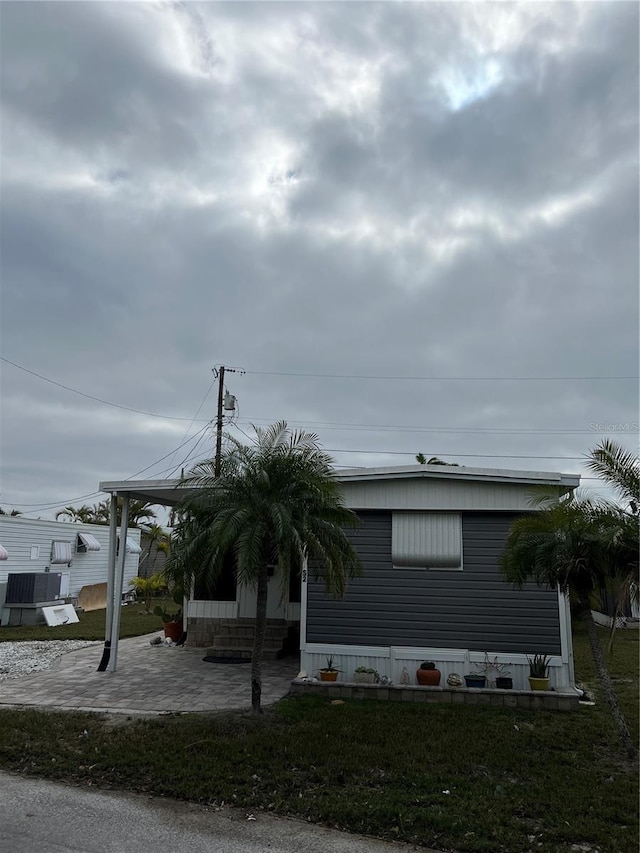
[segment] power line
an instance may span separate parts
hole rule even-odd
[[[0,360],[42,380],[73,393],[96,402],[123,410],[151,417],[170,420],[183,421],[188,421],[190,418],[165,415],[160,414],[137,409],[102,399],[56,381],[16,363],[4,357],[0,357]]]
[[[477,458],[514,459],[569,460],[579,460],[584,461],[586,457],[580,456],[551,456],[529,455],[484,454],[462,453],[436,452],[429,451],[431,456],[445,456]],[[349,453],[383,455],[415,456],[415,452],[409,451],[364,450],[347,449],[325,448],[326,452],[337,453]]]
[[[445,432],[501,434],[603,434],[608,430],[572,430],[561,428],[542,428],[538,429],[522,428],[444,427],[424,427],[416,425],[384,425],[290,420],[289,423],[329,429],[349,428],[354,430],[371,431],[381,431],[390,430],[424,432]],[[297,376],[302,377],[397,380],[472,381],[522,381],[599,380],[622,380],[639,378],[628,376],[594,377],[446,377],[370,376],[326,374],[244,371],[248,374],[276,376]],[[160,419],[190,422],[187,433],[194,422],[209,423],[210,419],[196,417],[204,404],[212,386],[208,390],[194,418],[167,415],[134,408],[102,399],[59,382],[14,362],[4,357],[0,357],[2,361],[40,379],[70,392],[99,403],[122,410]],[[253,419],[242,418],[247,424],[266,420],[262,418]],[[634,434],[638,431],[629,430],[624,433]]]
[[[364,431],[383,432],[387,431],[400,432],[451,433],[470,434],[525,435],[548,434],[567,435],[584,434],[593,435],[602,434],[608,431],[586,429],[542,428],[538,429],[530,428],[450,427],[446,426],[430,427],[415,425],[367,424],[333,422],[307,421],[287,419],[287,424],[321,428],[333,431]],[[254,418],[243,417],[241,421],[251,425],[271,422],[262,418]],[[636,434],[639,430],[625,430],[623,434]]]
[[[103,494],[100,490],[95,492],[66,499],[55,503],[43,504],[34,504],[9,502],[12,506],[19,507],[30,507],[35,508],[31,511],[43,511],[65,505],[69,505],[76,501],[99,496]],[[176,448],[155,461],[126,478],[127,482],[152,468],[173,454],[205,432],[206,427],[204,427]]]
[[[606,381],[615,380],[639,380],[639,376],[437,376],[393,375],[336,374],[325,373],[262,371],[245,370],[246,375],[279,376],[309,378],[338,379],[398,381],[402,380],[419,381],[565,381],[602,380]]]

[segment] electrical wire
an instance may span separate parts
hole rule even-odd
[[[559,428],[542,428],[538,429],[524,428],[444,427],[425,427],[414,425],[358,424],[334,422],[309,422],[292,420],[288,423],[331,429],[345,428],[360,431],[381,431],[392,430],[408,432],[453,432],[479,434],[598,434],[608,432],[605,430],[574,430]],[[326,374],[244,371],[248,374],[259,375],[362,379],[404,379],[446,381],[540,381],[600,380],[625,380],[639,378],[631,376],[582,377],[446,377],[370,376]],[[68,391],[96,402],[122,410],[154,418],[177,421],[189,421],[188,432],[194,422],[209,423],[210,419],[198,419],[197,415],[204,404],[213,384],[209,388],[194,418],[167,415],[141,410],[102,399],[56,381],[23,366],[5,357],[0,356],[0,360],[42,380]],[[245,423],[253,423],[268,422],[261,418],[254,419],[244,418]],[[629,430],[630,435],[638,431]]]
[[[66,505],[70,505],[75,501],[93,497],[97,497],[103,494],[100,490],[95,492],[66,499],[55,503],[43,504],[13,503],[9,502],[12,506],[19,507],[27,507],[34,508],[30,511],[43,511]],[[152,468],[198,437],[202,433],[206,432],[206,427],[204,427],[186,441],[182,443],[176,448],[160,458],[126,478],[127,482]]]
[[[445,426],[437,427],[430,427],[414,425],[368,424],[329,422],[316,421],[312,422],[290,419],[286,419],[289,425],[313,428],[320,428],[333,431],[380,432],[435,433],[441,433],[515,435],[535,435],[539,434],[562,435],[572,435],[583,434],[594,435],[606,433],[605,430],[550,428],[535,429],[531,428],[449,427]],[[243,423],[251,425],[256,424],[268,424],[272,422],[262,418],[242,418]],[[639,430],[625,430],[625,434],[636,434]]]
[[[215,377],[211,382],[197,410],[185,432],[183,439],[184,440],[186,439],[203,406],[211,391],[216,381]],[[176,452],[178,452],[174,450],[174,457]],[[173,457],[171,461],[173,463]]]
[[[583,381],[638,380],[639,376],[437,376],[391,375],[338,374],[322,373],[263,371],[245,370],[246,375],[298,377],[305,378],[340,379],[371,380],[398,381],[404,380],[415,381],[516,381]]]
[[[31,370],[8,359],[0,356],[0,360],[42,380],[68,391],[99,403],[130,412],[167,420],[188,421],[188,417],[169,416],[137,409],[102,399],[51,379],[35,371]]]

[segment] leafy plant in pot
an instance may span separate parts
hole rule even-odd
[[[436,667],[435,663],[431,661],[425,661],[420,666],[416,672],[416,678],[419,685],[424,686],[437,686],[440,684],[441,676],[441,672]]]
[[[550,657],[543,654],[535,654],[532,660],[527,655],[530,671],[529,678],[529,682],[531,690],[540,690],[544,691],[549,690],[550,681],[549,674]]]
[[[466,687],[471,688],[484,688],[486,685],[486,674],[479,672],[475,672],[464,676],[465,683]]]
[[[333,657],[327,657],[327,665],[319,670],[320,676],[320,681],[331,682],[335,682],[337,678],[340,671],[333,665]]]
[[[183,635],[183,627],[182,608],[174,612],[169,612],[166,608],[160,605],[155,606],[153,613],[161,618],[163,622],[165,636],[177,643]]]
[[[362,666],[359,667],[354,670],[354,683],[364,683],[373,684],[377,682],[379,678],[379,674],[375,669]]]

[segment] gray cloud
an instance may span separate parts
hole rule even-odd
[[[96,490],[99,480],[128,476],[170,452],[181,442],[220,361],[249,369],[245,376],[229,374],[228,386],[239,398],[241,428],[283,417],[315,429],[341,464],[409,463],[419,449],[471,465],[581,471],[579,457],[601,437],[591,424],[625,427],[639,420],[636,381],[475,381],[377,380],[262,375],[258,372],[398,376],[618,376],[638,373],[638,9],[632,4],[523,4],[518,6],[461,4],[35,4],[3,3],[2,54],[2,332],[4,357],[87,393],[130,407],[188,419],[164,421],[100,405],[5,365],[2,371],[2,505],[53,503]],[[179,465],[196,440],[147,473]],[[212,418],[215,398],[211,392],[198,417]],[[199,443],[197,454],[213,448],[210,434]],[[621,428],[619,435],[632,447],[637,437]]]

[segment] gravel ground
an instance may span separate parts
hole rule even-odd
[[[56,660],[66,653],[89,646],[100,645],[102,641],[64,640],[5,642],[0,643],[0,682],[16,678],[29,673],[47,670],[54,664]]]

